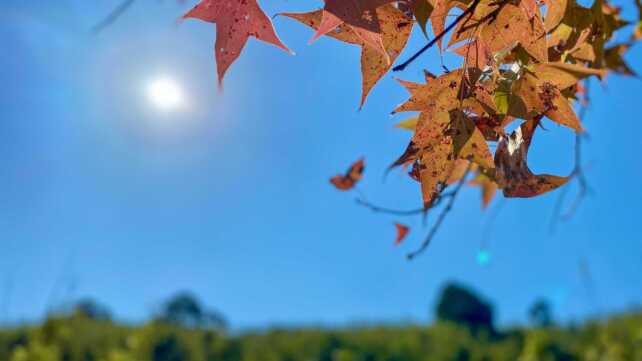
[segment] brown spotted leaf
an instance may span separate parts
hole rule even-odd
[[[432,203],[449,183],[452,178],[456,178],[462,164],[467,164],[471,161],[483,167],[493,168],[493,159],[487,144],[481,132],[477,129],[473,120],[460,111],[431,113],[423,111],[419,117],[413,137],[405,152],[391,167],[414,163],[415,165],[411,174],[421,182],[422,194],[425,207],[430,207]]]
[[[521,0],[519,5],[523,8],[527,15],[529,19],[533,19],[534,17],[538,15],[538,3],[537,5],[538,0]]]
[[[495,67],[495,62],[492,52],[482,39],[479,38],[471,42],[451,50],[453,52],[461,56],[465,59],[467,67],[476,68],[483,70],[487,67]]]
[[[544,20],[544,26],[547,33],[549,33],[558,26],[564,17],[566,13],[568,5],[568,0],[545,0],[547,7],[547,11],[546,16]]]
[[[433,6],[433,10],[430,16],[431,26],[433,31],[434,37],[440,34],[445,30],[446,24],[446,20],[451,10],[455,8],[466,9],[466,4],[471,1],[444,0],[434,0]],[[437,43],[440,50],[442,49],[442,38]]]
[[[446,183],[449,185],[455,184],[465,177],[468,171],[473,171],[477,168],[476,164],[471,164],[470,160],[462,159],[457,159],[454,166],[449,178]]]
[[[325,0],[321,22],[311,42],[333,31],[340,25],[345,24],[352,28],[355,34],[365,43],[382,54],[384,57],[388,57],[383,42],[381,24],[378,17],[377,8],[383,5],[392,3],[395,0]]]
[[[583,128],[580,121],[570,103],[562,93],[559,87],[553,83],[543,79],[537,79],[534,74],[527,73],[518,81],[514,84],[513,89],[515,97],[511,98],[511,103],[509,106],[509,114],[513,116],[526,119],[530,119],[544,114],[552,120],[559,124],[573,129],[578,132],[582,132]]]
[[[529,55],[539,62],[548,62],[548,50],[546,35],[543,23],[539,15],[530,20],[524,8],[509,3],[502,6],[492,20],[485,23],[481,30],[480,36],[489,47],[492,52],[496,53],[519,44],[527,51]]]
[[[427,28],[426,30],[427,23],[434,8],[433,4],[428,0],[410,0],[410,6],[413,14],[423,33],[427,36]]]
[[[478,37],[482,28],[488,23],[493,21],[493,19],[499,9],[496,3],[492,1],[481,1],[476,7],[472,16],[467,17],[457,24],[452,32],[451,36],[447,45],[449,47],[452,45],[463,41],[468,42],[473,39]]]
[[[576,84],[577,82],[590,76],[596,76],[601,79],[605,77],[607,73],[607,71],[603,69],[597,69],[591,68],[578,64],[573,64],[558,62],[548,62],[550,63],[536,64],[532,66],[531,72],[535,77],[540,85],[547,81],[561,90],[566,89]]]
[[[471,90],[470,84],[474,84],[482,73],[479,69],[470,68],[464,73],[464,69],[458,69],[440,76],[434,79],[428,80],[426,84],[408,83],[411,85],[405,87],[411,95],[409,99],[394,110],[394,113],[414,111],[447,112],[458,108],[460,104],[460,100],[469,95],[467,90]],[[401,84],[406,85],[406,83]]]

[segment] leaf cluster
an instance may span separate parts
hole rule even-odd
[[[572,0],[326,0],[323,8],[304,13],[282,13],[314,30],[312,42],[323,35],[361,49],[362,93],[360,103],[362,107],[375,85],[393,66],[406,47],[414,26],[419,26],[427,37],[429,24],[434,37],[424,49],[395,69],[403,69],[434,44],[440,52],[449,49],[461,59],[461,66],[438,75],[426,71],[425,82],[398,81],[409,93],[409,99],[395,108],[393,113],[412,112],[419,114],[399,124],[413,133],[405,150],[391,166],[410,169],[409,176],[420,184],[424,211],[432,208],[442,199],[448,187],[461,181],[481,188],[483,208],[489,204],[498,190],[507,198],[526,198],[538,196],[564,186],[578,171],[578,165],[573,173],[566,175],[534,174],[528,164],[528,153],[544,118],[581,134],[586,131],[576,111],[578,99],[587,99],[582,81],[593,76],[603,80],[609,74],[636,75],[622,58],[634,42],[642,37],[642,23],[638,20],[628,41],[615,43],[616,34],[632,23],[621,18],[621,10],[605,0],[595,0],[589,8]],[[255,0],[203,0],[184,16],[217,23],[216,55],[220,81],[251,35],[288,51],[278,38],[272,24]],[[349,190],[361,179],[364,162],[360,159],[346,175],[334,177],[331,182],[341,190]],[[409,231],[399,227],[398,244]],[[635,0],[636,5],[642,18],[641,0]],[[455,20],[447,24],[455,14]]]

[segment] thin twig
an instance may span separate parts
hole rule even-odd
[[[424,208],[413,209],[409,210],[400,210],[387,208],[378,206],[367,201],[361,198],[356,199],[357,204],[367,208],[376,213],[384,213],[393,215],[404,216],[418,215],[424,212]]]
[[[407,256],[408,260],[411,260],[425,251],[430,244],[447,215],[451,210],[459,192],[465,183],[467,176],[470,171],[471,165],[473,163],[470,163],[466,171],[462,177],[457,184],[455,188],[452,192],[448,194],[449,201],[448,202],[440,214],[432,228],[426,238],[417,250],[408,254]],[[443,199],[444,197],[439,198]]]
[[[501,211],[504,207],[506,203],[507,198],[502,198],[496,205],[492,210],[485,222],[484,227],[482,233],[482,238],[480,244],[480,249],[486,250],[489,248],[489,244],[491,232],[497,218]]]
[[[451,30],[468,15],[472,15],[476,8],[479,4],[481,0],[474,0],[470,7],[469,7],[461,14],[446,28],[421,49],[408,59],[408,60],[392,69],[395,72],[402,71],[426,51],[439,41]]]
[[[549,234],[554,234],[556,230],[559,218],[561,218],[560,213],[561,215],[561,210],[569,190],[569,186],[564,186],[561,190],[555,203],[551,219],[549,226]]]
[[[431,205],[426,208],[425,207],[413,209],[406,210],[394,209],[381,206],[372,203],[366,200],[366,197],[360,192],[360,198],[358,198],[354,201],[359,205],[362,206],[376,213],[381,213],[394,215],[401,216],[410,216],[414,215],[425,214],[428,210],[439,206],[444,198],[452,197],[453,192],[447,192],[439,196],[433,201]]]
[[[562,216],[562,220],[567,220],[572,217],[581,203],[584,198],[588,193],[588,183],[586,177],[582,168],[582,159],[581,154],[583,134],[576,134],[575,149],[575,161],[574,178],[577,179],[579,187],[578,193],[568,209]]]
[[[93,34],[97,34],[101,32],[106,28],[113,24],[117,20],[133,5],[136,0],[124,0],[121,4],[116,7],[106,18],[94,26],[91,30]]]

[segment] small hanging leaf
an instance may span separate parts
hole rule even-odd
[[[395,245],[400,245],[410,232],[410,228],[404,225],[399,223],[395,223],[395,226],[397,231],[397,235],[395,241]]]

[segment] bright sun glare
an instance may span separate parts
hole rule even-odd
[[[167,111],[176,110],[184,106],[185,102],[185,98],[182,89],[178,83],[172,79],[167,77],[164,77],[155,79],[149,83],[147,90],[147,95],[150,102],[156,107],[162,110]]]

